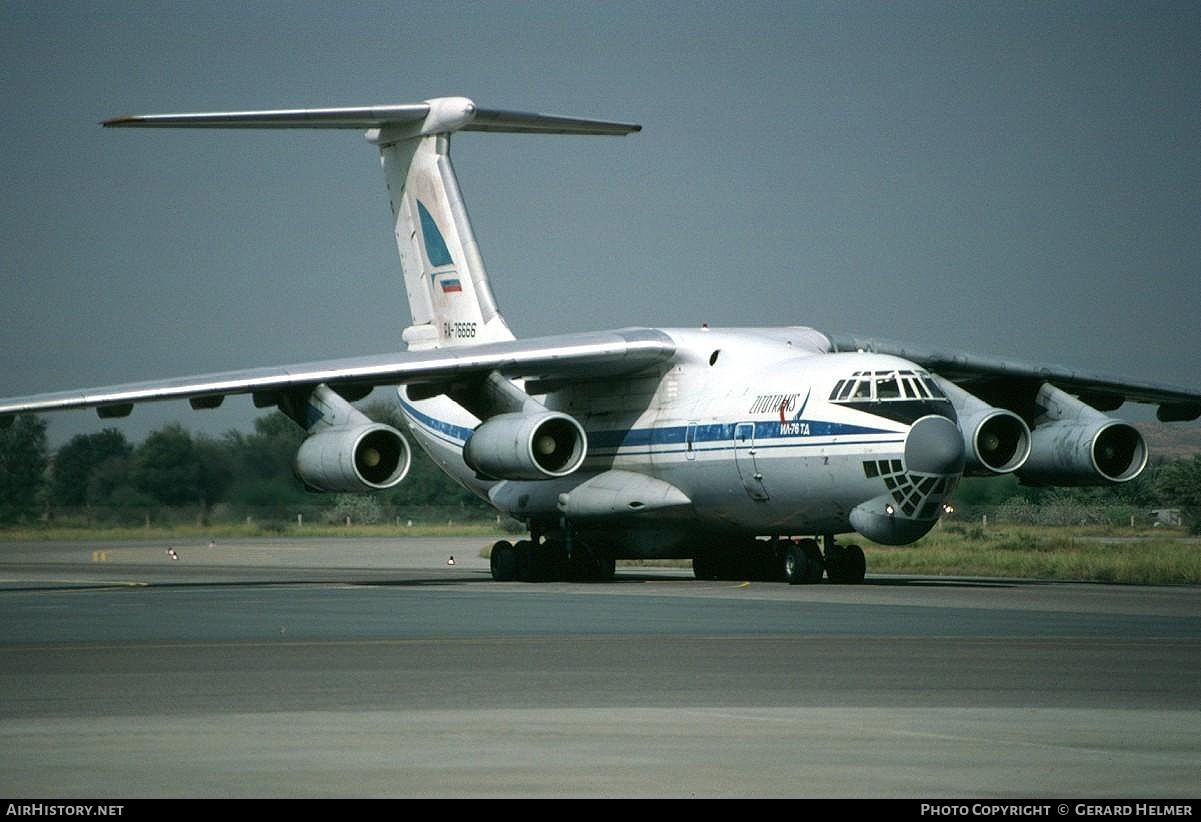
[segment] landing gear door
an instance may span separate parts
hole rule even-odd
[[[755,424],[750,422],[736,424],[734,438],[736,467],[745,490],[753,500],[764,501],[770,498],[763,481],[763,476],[760,470],[755,443]]]

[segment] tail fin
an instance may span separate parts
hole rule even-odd
[[[450,134],[456,131],[617,135],[640,131],[639,125],[478,108],[467,98],[435,98],[422,103],[370,107],[150,115],[116,118],[103,124],[114,127],[307,128],[342,128],[367,129],[367,139],[379,147],[394,218],[395,232],[412,319],[403,336],[411,348],[429,348],[514,339],[497,307],[449,156]]]

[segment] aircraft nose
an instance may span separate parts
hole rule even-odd
[[[957,426],[945,417],[930,415],[917,420],[912,426],[907,436],[905,446],[905,463],[907,471],[931,474],[954,474],[963,472],[965,453],[963,438]]]

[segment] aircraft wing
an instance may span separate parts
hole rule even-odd
[[[1157,418],[1164,422],[1193,420],[1201,416],[1201,391],[1177,386],[1136,381],[1059,366],[956,351],[939,350],[892,341],[848,335],[826,335],[833,351],[871,351],[900,357],[923,366],[994,404],[1006,406],[1000,397],[1025,385],[1048,382],[1102,411],[1116,410],[1123,402],[1129,401],[1158,405]]]
[[[324,383],[337,390],[364,395],[374,386],[422,383],[444,383],[496,371],[509,378],[519,377],[569,381],[630,373],[668,359],[676,349],[668,335],[654,329],[633,328],[614,331],[577,334],[349,358],[274,367],[267,367],[20,397],[0,399],[0,425],[10,421],[15,414],[95,407],[101,417],[126,417],[136,403],[188,398],[194,408],[214,408],[228,395],[251,393],[260,407],[272,406],[279,395]]]

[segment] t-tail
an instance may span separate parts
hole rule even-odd
[[[118,127],[265,128],[365,129],[367,139],[379,148],[394,220],[394,228],[412,320],[402,337],[412,350],[509,340],[514,338],[497,306],[449,156],[451,133],[462,131],[558,134],[623,135],[640,130],[639,125],[481,108],[465,97],[434,98],[420,103],[366,107],[194,113],[128,116],[106,121],[105,126]]]

